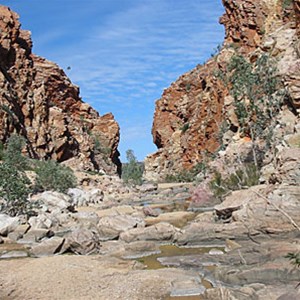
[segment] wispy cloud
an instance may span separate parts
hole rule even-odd
[[[89,102],[101,113],[112,111],[121,125],[122,144],[130,148],[134,140],[147,140],[148,145],[152,144],[151,131],[154,102],[166,87],[180,75],[192,68],[198,63],[202,63],[209,57],[213,50],[223,39],[223,28],[218,23],[218,19],[223,11],[220,0],[203,1],[199,0],[182,1],[168,0],[153,0],[149,1],[129,0],[109,0],[71,1],[62,0],[47,3],[47,7],[53,15],[48,17],[44,16],[41,25],[45,23],[49,26],[38,28],[33,35],[38,54],[45,56],[55,61],[65,68],[70,66],[71,70],[67,71],[72,80],[79,86],[84,100]],[[145,147],[144,151],[140,151],[145,156],[151,147]],[[43,1],[37,0],[32,0],[38,5]],[[25,7],[21,0],[15,0],[18,2]],[[50,22],[55,23],[52,28]]]

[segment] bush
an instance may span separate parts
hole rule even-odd
[[[184,133],[188,130],[190,126],[189,123],[185,123],[180,129],[181,129],[182,133]]]
[[[300,267],[300,253],[295,253],[291,252],[286,255],[284,257],[289,259],[292,264],[298,266],[296,267]]]
[[[238,190],[259,184],[259,179],[260,175],[257,167],[253,164],[247,164],[233,173],[227,178],[224,179],[220,173],[216,171],[214,179],[210,183],[210,188],[213,193],[215,197],[221,200],[230,192],[236,190]]]
[[[5,162],[0,164],[0,197],[3,199],[0,203],[0,211],[9,214],[10,216],[14,216],[22,214],[29,214],[32,209],[32,206],[28,199],[28,196],[31,191],[29,187],[30,182],[25,173],[20,171],[14,166]]]
[[[264,130],[268,129],[274,118],[279,112],[284,99],[283,95],[277,91],[280,89],[280,84],[276,76],[276,66],[275,61],[271,59],[268,55],[261,55],[253,65],[242,56],[233,56],[228,67],[229,74],[229,81],[231,85],[230,93],[234,97],[235,111],[242,131],[247,134],[254,140],[258,138],[265,138],[264,134]]]
[[[239,130],[242,135],[250,137],[252,141],[252,149],[254,162],[257,167],[258,165],[256,154],[258,141],[265,141],[265,147],[264,152],[271,148],[274,143],[274,129],[276,125],[276,117],[287,96],[287,93],[282,84],[278,79],[276,65],[276,61],[267,54],[263,54],[253,63],[249,62],[246,58],[241,55],[233,55],[225,71],[220,73],[220,77],[225,83],[229,89],[229,91],[234,100],[235,112],[239,125]]]
[[[126,152],[127,164],[123,164],[122,173],[122,179],[123,179],[125,183],[131,184],[138,185],[142,184],[143,166],[143,164],[138,162],[134,154],[133,150],[127,150]]]
[[[282,8],[285,9],[286,9],[292,6],[293,2],[293,0],[282,0]]]
[[[165,180],[165,182],[171,182],[169,183],[180,182],[192,182],[196,180],[197,176],[200,173],[204,173],[205,175],[206,169],[206,165],[203,163],[198,163],[190,170],[183,170],[179,172],[176,174],[170,174],[166,175]]]
[[[65,166],[61,165],[54,161],[38,161],[36,171],[37,176],[36,181],[35,188],[40,191],[51,190],[58,191],[64,193],[70,188],[76,187],[76,178],[72,170]]]
[[[19,170],[23,170],[23,171],[28,168],[28,159],[22,155],[22,149],[24,148],[25,144],[25,139],[21,136],[20,136],[13,134],[8,140],[8,142],[3,154],[3,158],[6,163],[12,166],[13,166]]]

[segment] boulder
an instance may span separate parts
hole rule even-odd
[[[110,208],[101,210],[97,210],[96,212],[99,217],[113,216],[120,215],[132,215],[132,214],[137,212],[137,209],[129,205],[122,205],[113,207]]]
[[[299,185],[300,179],[300,147],[296,148],[286,148],[282,149],[280,153],[278,154],[279,162],[278,172],[276,175],[278,181],[285,184],[294,185]]]
[[[37,257],[46,256],[57,254],[60,254],[67,250],[64,246],[65,240],[66,239],[59,237],[55,236],[49,239],[46,239],[39,244],[36,245],[31,248],[30,251],[32,255]]]
[[[0,214],[0,235],[5,236],[6,236],[11,232],[15,230],[19,224],[19,218],[17,217],[11,217],[5,214]]]
[[[102,202],[104,198],[103,190],[97,189],[84,190],[77,188],[73,188],[68,190],[68,194],[72,199],[72,204],[77,207],[83,206],[87,206],[93,204],[98,204]]]
[[[68,250],[76,254],[86,255],[98,252],[100,246],[98,234],[96,231],[94,231],[86,229],[81,229],[80,228],[73,230],[69,235],[68,233],[67,240]]]
[[[50,237],[54,236],[54,232],[48,229],[37,228],[32,228],[27,232],[26,232],[18,242],[20,243],[27,244],[32,244],[38,242],[39,242],[45,238],[52,238]]]
[[[18,225],[14,231],[9,233],[8,236],[9,239],[13,241],[16,241],[22,238],[26,232],[30,229],[30,225],[28,224],[21,224],[23,225]]]
[[[208,222],[193,222],[175,234],[174,240],[177,244],[181,246],[186,245],[192,246],[205,245],[215,245],[224,246],[226,239],[233,239],[237,237],[244,240],[247,236],[248,231],[239,224],[234,223],[232,224],[219,224]]]
[[[72,215],[72,219],[73,219],[75,223],[86,224],[90,224],[97,225],[100,219],[97,213],[92,211],[80,211],[76,213],[73,213]]]
[[[143,213],[146,215],[144,216],[157,217],[160,213],[159,209],[155,209],[148,205],[143,207]]]
[[[28,222],[32,228],[37,229],[48,229],[52,227],[53,225],[57,224],[57,220],[52,220],[54,219],[50,217],[50,214],[42,213],[37,216],[31,217],[28,221]]]
[[[119,238],[127,243],[135,241],[171,241],[177,231],[177,229],[172,225],[168,223],[163,222],[148,227],[142,228],[135,228],[125,231],[121,233]]]
[[[98,224],[99,233],[101,241],[102,240],[111,240],[117,238],[121,232],[125,231],[138,226],[138,224],[142,224],[142,220],[131,216],[129,215],[117,215],[115,216],[109,216],[101,218]]]
[[[32,200],[36,201],[42,205],[42,210],[45,211],[51,212],[59,210],[60,211],[66,210],[70,210],[73,211],[73,209],[71,197],[65,194],[53,191],[45,191],[45,192],[32,196]]]

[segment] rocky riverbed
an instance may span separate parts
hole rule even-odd
[[[127,188],[117,177],[81,175],[81,188],[69,190],[69,196],[51,191],[36,195],[31,199],[40,203],[38,214],[27,221],[0,214],[0,231],[2,243],[0,247],[0,299],[179,299],[299,299],[300,295],[296,287],[300,279],[300,271],[284,257],[287,253],[300,251],[299,232],[300,217],[296,208],[300,197],[300,186],[277,185],[272,187],[262,185],[231,193],[225,201],[210,208],[201,207],[195,210],[191,204],[192,184],[166,184],[162,185],[146,184],[136,188]]]

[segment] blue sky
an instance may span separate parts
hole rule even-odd
[[[32,31],[33,47],[34,53],[55,62],[60,65],[75,84],[79,86],[83,100],[89,103],[102,115],[108,112],[113,113],[121,128],[121,140],[119,148],[122,162],[126,160],[124,152],[128,149],[133,149],[139,160],[143,160],[146,155],[155,152],[156,148],[152,141],[151,130],[155,105],[155,100],[159,99],[164,89],[181,75],[197,65],[206,61],[223,40],[225,30],[217,21],[224,11],[220,0],[57,0],[9,0],[0,3],[10,7],[19,14],[22,28]]]

